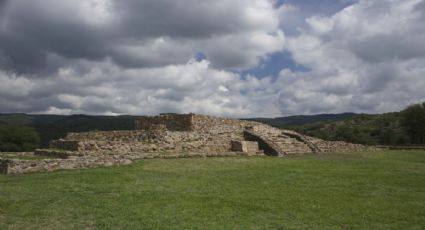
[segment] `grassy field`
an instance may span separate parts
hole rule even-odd
[[[0,175],[0,229],[270,229],[425,229],[425,151],[388,151],[386,152],[374,152],[297,156],[285,158],[264,157],[242,158],[222,158],[158,159],[141,161],[129,166],[11,176]]]

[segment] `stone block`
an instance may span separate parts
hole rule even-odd
[[[259,152],[259,147],[258,142],[254,141],[231,141],[232,151],[237,152]]]

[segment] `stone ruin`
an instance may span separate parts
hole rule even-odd
[[[282,156],[297,154],[313,154],[317,153],[366,150],[366,146],[338,141],[328,141],[303,135],[293,131],[275,128],[268,125],[252,121],[229,119],[203,115],[191,114],[162,114],[158,116],[143,116],[135,119],[135,130],[123,131],[96,131],[77,133],[68,133],[65,138],[51,141],[49,149],[36,150],[35,155],[54,157],[57,159],[29,160],[0,160],[0,173],[13,174],[64,169],[89,168],[93,167],[129,164],[136,160],[154,158],[201,157],[222,156],[253,156],[257,155]]]

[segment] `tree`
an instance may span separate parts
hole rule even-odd
[[[410,106],[405,109],[401,112],[401,124],[402,126],[410,137],[410,139],[411,143],[416,144],[424,144],[425,142],[425,101],[424,103],[416,104]]]
[[[4,152],[8,151],[12,152],[25,151],[31,151],[39,146],[40,139],[38,134],[34,128],[24,126],[4,125],[0,125],[0,151]]]

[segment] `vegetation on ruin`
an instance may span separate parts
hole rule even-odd
[[[280,158],[275,157],[158,159],[141,161],[128,166],[82,170],[27,174],[12,176],[0,175],[0,229],[168,229],[365,229],[422,229],[425,225],[425,151],[387,151],[354,153],[309,155]]]

